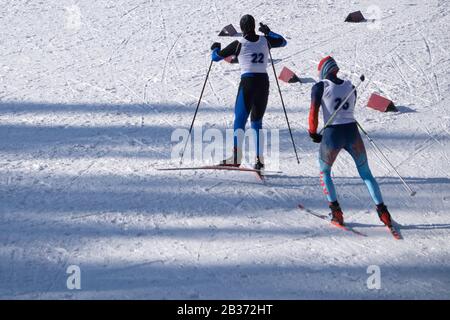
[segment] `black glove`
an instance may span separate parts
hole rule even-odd
[[[221,48],[221,43],[216,42],[212,44],[211,49],[212,50],[219,49],[220,52]]]
[[[314,143],[321,143],[322,139],[322,135],[321,134],[313,133],[309,133],[309,134],[311,138]]]
[[[260,23],[259,31],[265,35],[267,36],[271,31],[270,28],[266,25],[262,23]]]

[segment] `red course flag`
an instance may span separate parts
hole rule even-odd
[[[232,24],[225,26],[219,34],[219,36],[234,36],[238,34],[237,30],[236,30]]]
[[[287,83],[293,83],[300,82],[300,80],[296,74],[292,71],[286,67],[284,67],[281,72],[278,78],[279,79]]]
[[[376,110],[382,112],[393,112],[398,111],[393,102],[387,98],[383,97],[376,93],[373,93],[370,98],[367,105],[368,107]]]
[[[365,22],[366,20],[361,11],[357,11],[349,14],[346,19],[345,22]]]

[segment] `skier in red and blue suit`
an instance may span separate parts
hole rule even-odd
[[[309,120],[309,134],[314,143],[320,143],[320,151],[319,158],[321,185],[329,203],[332,215],[332,221],[337,224],[344,225],[343,213],[339,204],[331,175],[331,169],[339,153],[343,149],[347,151],[354,160],[360,176],[365,183],[375,204],[380,220],[388,227],[392,226],[391,216],[383,200],[379,185],[373,176],[369,167],[365,146],[358,129],[354,114],[357,93],[352,94],[332,122],[323,132],[323,136],[317,133],[319,112],[321,105],[325,124],[327,123],[334,111],[338,109],[342,102],[351,92],[355,88],[349,80],[342,80],[337,75],[339,68],[333,57],[329,56],[320,61],[318,68],[320,80],[312,87]]]

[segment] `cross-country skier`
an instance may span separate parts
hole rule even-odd
[[[354,111],[356,100],[356,90],[337,114],[334,120],[323,132],[323,136],[317,133],[319,109],[321,105],[325,124],[341,103],[351,92],[355,88],[349,80],[341,80],[337,75],[339,68],[336,62],[332,57],[328,56],[320,61],[318,68],[320,81],[313,86],[311,94],[311,103],[309,117],[309,134],[314,143],[320,143],[320,153],[319,157],[321,182],[325,194],[329,202],[329,206],[332,212],[332,221],[337,224],[344,225],[343,213],[337,199],[335,188],[331,176],[332,166],[342,148],[346,150],[352,157],[357,167],[359,174],[365,183],[374,202],[381,221],[388,227],[392,226],[390,213],[384,203],[378,184],[372,174],[368,164],[367,154],[354,117]]]
[[[249,114],[251,118],[251,127],[255,132],[256,142],[255,140],[257,158],[254,168],[261,171],[264,167],[264,163],[261,137],[258,131],[262,129],[262,121],[267,106],[269,93],[269,78],[267,72],[267,67],[269,55],[269,48],[277,48],[286,46],[287,42],[283,37],[271,31],[268,26],[261,23],[259,30],[266,36],[260,36],[255,33],[255,19],[250,15],[244,15],[240,21],[240,26],[242,31],[243,37],[233,42],[223,49],[221,49],[221,44],[216,42],[211,46],[212,54],[212,60],[217,62],[231,56],[237,57],[241,70],[241,80],[235,105],[234,126],[234,143],[233,156],[222,161],[220,165],[239,167],[241,165],[242,155],[243,134]]]

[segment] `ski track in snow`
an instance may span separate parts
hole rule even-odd
[[[65,299],[241,299],[328,299],[355,298],[359,299],[450,298],[450,186],[449,34],[441,31],[450,25],[448,3],[441,1],[378,1],[383,17],[377,30],[367,24],[342,23],[349,11],[365,10],[374,3],[364,0],[350,4],[345,1],[262,1],[255,4],[242,1],[156,1],[76,2],[81,12],[81,28],[68,28],[66,8],[74,3],[65,1],[14,3],[0,8],[4,26],[0,67],[0,298]],[[291,68],[302,78],[315,78],[318,59],[331,53],[337,60],[343,75],[355,81],[361,73],[369,79],[359,92],[357,118],[418,195],[411,199],[394,173],[381,162],[366,139],[369,161],[394,218],[402,227],[403,241],[396,241],[379,222],[373,204],[349,155],[342,152],[332,172],[348,224],[369,236],[364,239],[334,227],[297,209],[298,203],[326,215],[328,208],[319,183],[317,148],[306,135],[311,84],[280,84],[302,163],[296,164],[272,70],[268,69],[272,82],[264,126],[280,129],[281,173],[262,183],[250,172],[160,172],[155,168],[177,165],[177,159],[171,160],[171,135],[174,129],[189,127],[206,73],[211,42],[221,41],[223,46],[236,38],[217,38],[220,29],[231,22],[237,27],[242,13],[251,13],[288,39],[288,47],[272,51],[278,73],[284,65]],[[221,130],[231,127],[239,73],[238,66],[222,62],[213,66],[197,118],[198,123]],[[363,107],[374,90],[392,99],[401,112],[383,114]],[[66,287],[68,265],[79,265],[82,272],[82,291],[70,291]],[[367,290],[368,266],[379,265],[382,272],[382,290]]]

